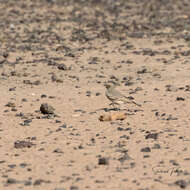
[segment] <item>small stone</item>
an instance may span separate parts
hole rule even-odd
[[[19,141],[19,140],[14,143],[14,148],[31,148],[31,147],[36,145],[29,141],[23,141],[25,140]]]
[[[54,150],[53,153],[65,153],[59,148],[58,148]]]
[[[21,113],[16,113],[16,115],[14,116],[19,117],[23,117],[24,115],[24,113],[20,112]]]
[[[157,140],[158,136],[158,133],[150,133],[144,137],[146,138],[144,139],[148,139],[151,138],[155,140]]]
[[[48,103],[43,103],[45,104],[41,104],[40,109],[41,113],[46,114],[54,114],[54,110],[55,110],[52,106],[47,104]]]
[[[70,190],[77,190],[80,189],[76,186],[72,186],[71,185]]]
[[[103,158],[99,158],[98,163],[100,165],[108,165],[109,163],[108,158],[107,158],[101,157]]]
[[[20,166],[22,168],[24,168],[28,165],[25,163],[21,163]]]
[[[128,82],[125,82],[125,86],[130,86],[134,84],[134,83],[130,81],[126,81]]]
[[[42,83],[38,80],[36,81],[35,81],[31,84],[36,85],[40,85]]]
[[[57,76],[53,73],[51,77],[52,82],[56,82],[57,80]]]
[[[162,147],[158,144],[153,144],[155,145],[151,148],[156,149],[160,149]]]
[[[179,101],[184,101],[186,100],[182,97],[177,97],[176,100]]]
[[[119,160],[122,164],[123,163],[128,160],[131,160],[132,159],[128,154],[126,151],[123,156],[118,159],[118,162]]]
[[[185,189],[187,186],[187,182],[183,180],[177,180],[175,183],[175,185],[179,186],[180,188]]]
[[[55,123],[61,123],[61,121],[60,120],[56,120]]]
[[[7,52],[3,52],[2,55],[5,59],[6,58],[9,56],[9,53]]]
[[[41,185],[42,181],[43,182],[45,181],[41,179],[37,179],[37,181],[36,179],[33,185]]]
[[[54,96],[49,96],[48,98],[53,99],[57,98]]]
[[[17,180],[13,178],[8,178],[7,180],[7,184],[14,184],[18,183],[18,180]]]
[[[141,151],[142,152],[151,152],[151,149],[148,147],[144,147],[146,148],[142,148]]]
[[[32,84],[30,80],[23,80],[23,83],[26,84]]]
[[[26,186],[32,185],[32,182],[28,180],[29,181],[25,181],[24,184]]]
[[[68,125],[64,124],[58,127],[62,128],[67,128],[67,126]]]
[[[27,100],[28,99],[24,98],[20,101],[25,102],[27,102]]]
[[[46,98],[48,96],[44,94],[43,95],[42,93],[41,98]]]
[[[9,88],[9,91],[15,91],[16,89],[16,87],[12,87],[14,88]]]
[[[16,107],[15,103],[11,102],[9,102],[4,106],[11,107]]]
[[[57,68],[60,70],[68,70],[67,66],[64,64],[60,64],[60,66],[59,64]]]
[[[144,68],[142,69],[138,71],[137,70],[137,74],[142,74],[147,73],[147,70],[148,69]]]
[[[15,168],[17,166],[15,164],[11,164],[7,166],[10,168]]]
[[[29,125],[32,121],[32,119],[27,119],[25,120],[24,121],[24,122],[19,125],[23,126],[29,126]]]
[[[86,96],[90,97],[91,95],[91,91],[86,91]]]
[[[15,111],[16,113],[17,109],[14,107],[12,107],[11,111]]]

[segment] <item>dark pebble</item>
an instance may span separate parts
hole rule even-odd
[[[146,148],[142,148],[141,151],[142,152],[151,152],[151,149],[148,147],[144,147]]]
[[[26,186],[32,185],[32,182],[30,181],[25,181],[24,184]]]
[[[96,96],[98,96],[102,94],[98,92],[97,94],[96,92]]]
[[[19,113],[18,113],[14,116],[19,117],[23,117],[24,115],[25,114],[21,112]]]
[[[48,96],[44,94],[43,95],[42,93],[41,98],[46,98]]]
[[[44,180],[40,179],[39,179],[35,180],[35,181],[33,185],[41,185]]]
[[[11,102],[9,102],[4,106],[11,107],[15,107],[16,106],[15,103]]]
[[[54,110],[56,110],[51,106],[46,103],[42,104],[41,103],[40,109],[41,113],[46,114],[54,114]]]
[[[158,136],[158,133],[150,133],[144,137],[146,138],[144,139],[150,139],[151,138],[155,140],[157,140]]]
[[[24,120],[24,124],[28,124],[32,122],[32,119],[26,119],[28,120]]]
[[[86,96],[90,97],[91,96],[91,92],[90,91],[86,91]]]
[[[183,101],[186,100],[182,97],[177,97],[176,100],[179,101]]]
[[[19,183],[19,181],[13,178],[8,178],[7,180],[7,184],[14,184]]]
[[[120,161],[122,163],[125,161],[133,159],[128,155],[127,151],[125,154],[124,152],[124,155],[117,160]]]
[[[103,158],[99,158],[98,163],[100,165],[108,165],[109,163],[108,158],[107,158],[101,157]]]
[[[16,112],[18,110],[14,107],[10,110]]]
[[[60,70],[68,70],[67,66],[64,64],[60,64],[60,66],[59,64],[57,68]]]
[[[28,99],[24,98],[20,101],[25,102],[27,102],[27,100]]]
[[[15,168],[16,166],[16,164],[12,164],[7,166],[10,168]]]
[[[175,183],[175,185],[179,186],[180,188],[185,189],[187,186],[187,182],[183,180],[177,180]]]
[[[156,149],[160,149],[162,147],[158,144],[153,144],[155,145],[151,148]]]
[[[31,148],[31,147],[36,145],[29,141],[23,141],[25,140],[19,141],[19,140],[14,143],[14,148]]]
[[[68,125],[64,124],[58,127],[62,128],[67,128],[67,126]]]
[[[147,73],[147,69],[146,68],[142,68],[144,69],[137,71],[137,74],[142,74]]]
[[[15,91],[16,89],[16,87],[12,87],[14,88],[9,88],[9,91]]]
[[[59,148],[58,148],[54,150],[53,153],[65,153]]]
[[[72,186],[71,185],[70,190],[77,190],[80,189],[76,186]]]
[[[25,163],[21,163],[20,166],[22,168],[24,168],[28,165]]]
[[[57,98],[54,96],[50,96],[47,98],[52,99]]]

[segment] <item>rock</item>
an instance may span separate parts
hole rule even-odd
[[[146,68],[142,68],[141,70],[137,71],[137,74],[143,74],[148,72]]]
[[[151,148],[156,149],[160,149],[162,147],[158,144],[153,144],[155,145]]]
[[[60,66],[59,64],[57,68],[60,70],[68,70],[67,66],[64,64],[60,64]]]
[[[141,151],[142,152],[151,152],[151,149],[148,147],[144,147],[146,148],[142,148]]]
[[[54,114],[55,109],[50,105],[49,105],[46,103],[42,104],[41,103],[40,109],[41,113],[46,114]]]
[[[128,154],[126,151],[123,156],[118,159],[118,161],[121,161],[119,162],[124,163],[124,161],[131,160],[132,159]]]
[[[72,186],[71,185],[70,190],[77,190],[80,189],[76,186]]]
[[[4,106],[11,107],[16,107],[15,103],[11,102],[9,102]]]
[[[12,87],[14,88],[9,88],[9,91],[15,91],[16,89],[16,87]]]
[[[108,159],[109,158],[101,157],[103,158],[99,158],[98,163],[100,165],[108,165],[109,164]]]
[[[19,183],[19,181],[13,178],[8,178],[7,180],[7,184],[15,184]]]
[[[150,133],[146,135],[145,138],[146,139],[150,139],[151,138],[155,140],[157,140],[158,136],[158,133]]]
[[[30,147],[35,146],[35,144],[31,143],[33,142],[23,140],[21,141],[19,141],[19,140],[14,143],[14,148],[32,148]]]
[[[35,180],[33,184],[34,186],[39,185],[41,185],[44,180],[40,179],[36,179],[38,180]]]
[[[179,101],[184,101],[186,99],[182,97],[177,97],[176,100]]]
[[[187,186],[188,185],[186,181],[182,180],[177,180],[175,183],[175,185],[179,186],[180,188],[185,189]]]

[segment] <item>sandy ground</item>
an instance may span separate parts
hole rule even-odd
[[[189,115],[190,83],[190,49],[189,16],[190,5],[189,1],[169,1],[165,3],[161,1],[116,1],[111,0],[71,1],[58,0],[36,1],[9,0],[0,2],[0,168],[0,190],[15,190],[19,189],[30,190],[34,189],[45,190],[82,190],[86,189],[133,190],[167,190],[190,189],[190,119]],[[135,101],[141,104],[141,109],[130,104],[124,104],[119,111],[126,112],[128,117],[124,120],[102,122],[98,119],[102,114],[117,113],[109,107],[110,101],[106,98],[104,83],[115,82],[121,84],[117,89],[127,96],[133,97]],[[45,103],[54,108],[53,114],[45,114],[40,111],[40,106]]]

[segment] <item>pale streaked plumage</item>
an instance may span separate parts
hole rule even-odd
[[[138,106],[142,106],[138,104],[134,102],[134,101],[120,93],[119,91],[115,89],[116,87],[116,85],[114,85],[106,84],[105,87],[106,85],[106,90],[105,94],[108,99],[113,103],[110,104],[114,105],[115,104],[120,105],[122,103],[132,103]]]

